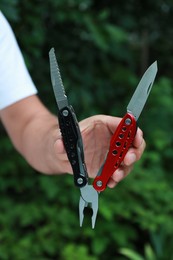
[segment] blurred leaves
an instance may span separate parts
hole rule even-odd
[[[85,245],[82,246],[82,245],[79,246],[74,244],[70,244],[66,246],[65,246],[63,251],[62,254],[62,259],[66,260],[77,259],[75,260],[80,260],[81,258],[85,260],[95,260],[98,259],[92,256],[89,256],[88,251],[87,253],[87,249]]]
[[[79,120],[97,113],[121,116],[125,114],[127,105],[144,71],[153,61],[157,60],[159,70],[150,96],[138,122],[139,126],[143,131],[147,146],[142,159],[136,164],[132,173],[112,191],[108,189],[100,195],[99,210],[95,230],[91,229],[90,215],[86,217],[82,228],[79,228],[78,212],[79,190],[74,188],[72,176],[67,175],[59,176],[44,176],[34,171],[14,149],[2,127],[0,129],[1,138],[0,147],[0,190],[1,194],[0,213],[0,259],[25,259],[51,260],[56,259],[83,259],[87,260],[108,259],[124,260],[125,255],[132,259],[149,259],[170,260],[172,256],[173,241],[172,236],[173,228],[172,224],[173,204],[173,178],[172,174],[173,146],[173,111],[172,106],[173,94],[172,71],[172,41],[173,31],[171,25],[173,10],[172,1],[153,0],[141,1],[132,0],[125,3],[121,1],[61,0],[57,1],[25,0],[6,1],[1,0],[0,7],[11,23],[24,56],[28,68],[39,91],[39,96],[48,108],[55,113],[57,109],[50,81],[48,53],[51,47],[55,48],[65,88]],[[125,248],[124,255],[119,253],[120,248]]]
[[[121,254],[125,256],[129,259],[134,260],[155,260],[157,259],[155,253],[154,254],[153,250],[150,245],[146,244],[148,245],[145,245],[145,251],[144,255],[145,253],[144,257],[140,255],[134,251],[130,249],[126,248],[122,248],[120,251]]]

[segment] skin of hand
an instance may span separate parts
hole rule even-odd
[[[121,118],[111,116],[101,115],[96,115],[83,120],[79,124],[82,136],[84,147],[85,160],[89,176],[89,177],[94,178],[96,175],[104,160],[109,148],[110,140],[117,127],[121,120]],[[135,162],[139,160],[143,153],[146,146],[145,140],[143,138],[143,132],[138,128],[132,147],[128,151],[121,166],[114,173],[110,179],[107,185],[111,188],[115,187],[117,183],[130,173],[133,168]],[[61,138],[55,142],[55,152],[61,158],[63,167],[67,172],[72,173],[71,167],[68,162],[63,143]]]
[[[40,172],[47,174],[55,174],[72,173],[72,169],[68,160],[67,157],[62,140],[57,117],[51,114],[41,102],[37,96],[34,95],[17,102],[0,111],[0,117],[15,147],[19,152],[28,162],[31,166]],[[84,147],[85,160],[89,176],[89,177],[94,178],[103,162],[108,151],[110,140],[119,123],[121,118],[103,115],[96,115],[82,120],[79,124],[82,136]],[[121,166],[112,176],[108,183],[108,187],[112,188],[129,173],[130,173],[135,162],[140,159],[145,148],[145,143],[142,131],[138,129],[132,146],[127,153]]]

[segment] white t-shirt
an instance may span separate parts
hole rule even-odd
[[[23,58],[20,50],[12,30],[9,24],[4,16],[0,10],[0,110],[22,99],[37,93],[36,88],[28,72]]]

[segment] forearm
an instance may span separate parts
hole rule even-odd
[[[1,118],[4,125],[13,143],[16,148],[28,162],[34,168],[43,173],[61,173],[65,172],[61,164],[61,161],[58,156],[55,152],[55,147],[56,142],[61,136],[58,125],[58,121],[56,117],[49,112],[43,105],[36,96],[32,96],[21,101],[5,109],[0,111]]]
[[[58,123],[57,118],[48,113],[49,114],[37,115],[28,123],[24,130],[22,134],[21,140],[21,144],[18,150],[24,157],[34,168],[43,173],[50,173],[48,174],[57,173],[62,173],[61,163],[58,157],[55,153],[55,144],[58,138],[62,137],[58,128]]]

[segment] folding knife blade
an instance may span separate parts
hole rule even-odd
[[[66,96],[63,84],[60,73],[58,64],[56,58],[54,48],[51,48],[51,50],[49,52],[50,65],[51,79],[54,92],[57,104],[59,109],[63,109],[61,108],[68,106],[68,103],[67,96]]]
[[[157,74],[157,61],[155,61],[146,71],[140,81],[129,103],[127,107],[127,112],[133,114],[133,115],[137,121],[141,113],[146,102],[154,82],[156,74]]]

